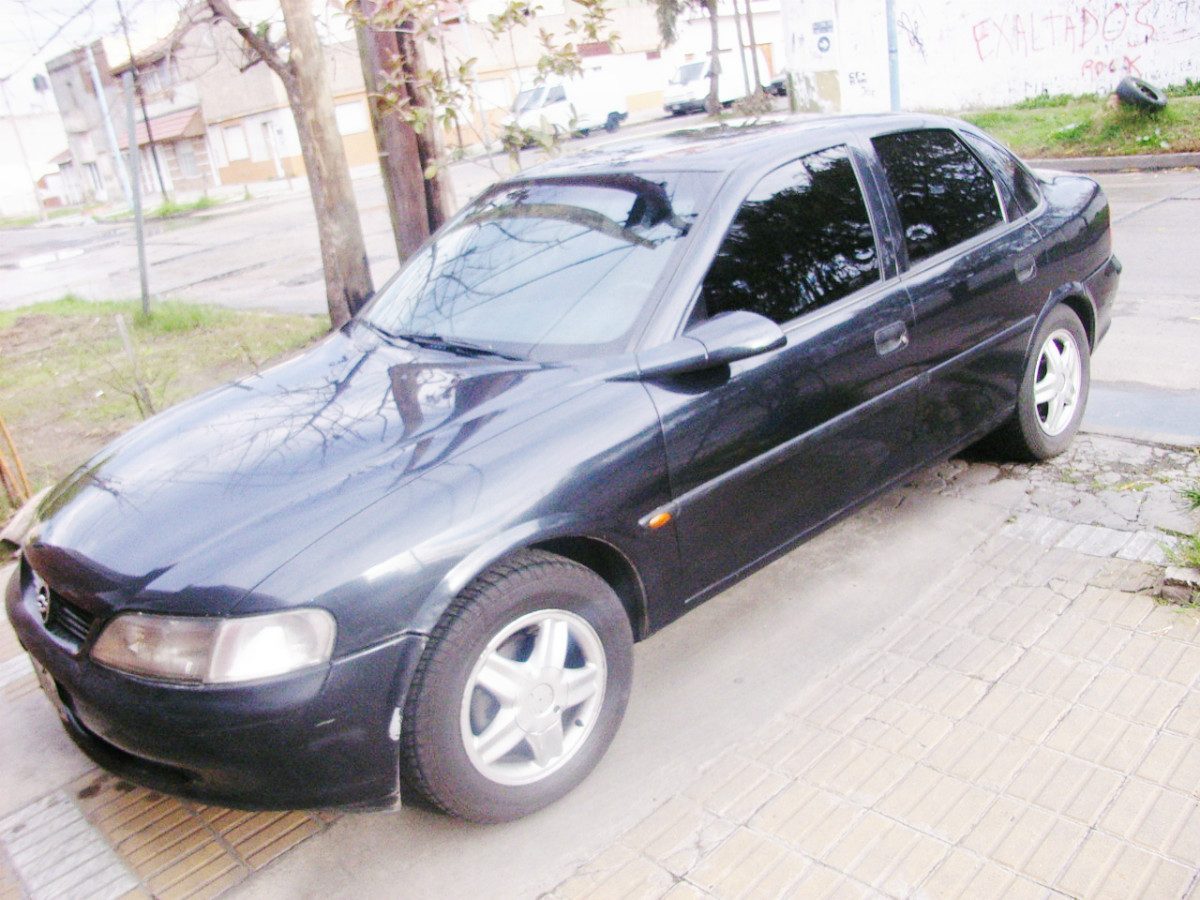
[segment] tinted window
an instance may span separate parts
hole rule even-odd
[[[380,292],[364,315],[368,322],[389,335],[422,334],[469,341],[511,354],[552,358],[622,349],[645,309],[659,275],[688,232],[701,193],[711,177],[701,174],[655,175],[650,179],[629,174],[509,183],[492,190],[455,217],[434,241],[412,257]]]
[[[994,181],[979,161],[950,130],[923,130],[886,135],[872,139],[897,203],[904,231],[910,263],[926,258],[983,232],[1003,219]]]
[[[742,309],[754,311],[781,323],[842,298],[879,278],[879,265],[871,224],[857,178],[845,147],[836,147],[810,155],[770,173],[756,185],[742,205],[706,277],[702,297],[708,315]]]
[[[550,87],[545,104],[546,105],[563,101],[566,99],[565,88],[561,85]]]
[[[965,132],[964,136],[971,147],[1002,180],[1011,193],[1005,197],[1009,219],[1019,218],[1035,209],[1040,201],[1040,191],[1034,178],[1022,164],[1008,151],[989,139]]]

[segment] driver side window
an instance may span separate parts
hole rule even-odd
[[[832,303],[880,279],[880,264],[868,211],[846,146],[836,146],[801,158],[766,175],[748,194],[727,234],[706,277],[694,319],[734,310],[751,310],[781,324]]]

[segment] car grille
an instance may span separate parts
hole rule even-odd
[[[58,592],[51,591],[50,616],[46,624],[48,630],[81,646],[87,639],[95,616],[65,600]]]

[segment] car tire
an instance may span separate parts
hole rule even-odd
[[[605,132],[614,133],[619,129],[622,121],[622,116],[616,112],[610,112],[604,125]]]
[[[1120,101],[1127,104],[1146,111],[1155,112],[1164,108],[1167,104],[1167,96],[1164,91],[1141,79],[1131,76],[1127,76],[1119,82],[1115,92]]]
[[[1049,312],[1036,332],[1021,380],[1016,411],[1011,419],[997,434],[1001,446],[1012,456],[1027,461],[1046,460],[1064,452],[1077,432],[1087,401],[1090,383],[1090,347],[1084,327],[1075,312],[1065,305],[1058,305]]]
[[[522,551],[485,571],[455,599],[436,625],[419,663],[404,706],[401,748],[406,785],[435,807],[454,816],[483,824],[509,821],[533,813],[565,795],[590,773],[607,749],[623,718],[632,680],[632,631],[625,609],[609,585],[593,571],[577,563],[544,551]]]

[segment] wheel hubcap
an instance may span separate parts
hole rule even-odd
[[[461,735],[466,752],[475,768],[492,781],[507,785],[521,785],[539,781],[565,765],[582,747],[594,727],[603,702],[607,671],[604,648],[594,628],[577,614],[557,609],[537,611],[518,618],[495,635],[477,659],[464,690],[461,714]]]
[[[1082,384],[1082,364],[1079,348],[1073,335],[1064,328],[1053,332],[1047,339],[1040,350],[1034,384],[1034,402],[1039,425],[1043,432],[1050,436],[1061,434],[1073,420],[1079,400]]]

